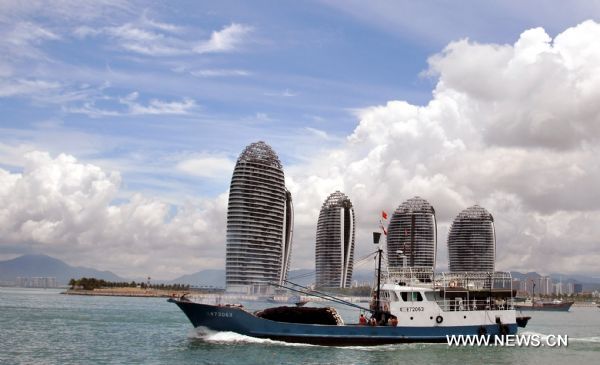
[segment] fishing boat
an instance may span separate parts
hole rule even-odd
[[[522,302],[515,302],[514,308],[520,311],[556,311],[569,312],[570,308],[574,303],[574,301],[564,301],[556,299],[552,301],[546,301],[528,299]]]
[[[565,301],[557,299],[550,301],[545,301],[541,299],[535,299],[535,283],[532,283],[532,298],[527,298],[523,300],[519,298],[514,298],[516,299],[514,305],[515,309],[522,311],[549,311],[568,312],[570,308],[574,303],[574,301]]]
[[[186,297],[168,299],[181,309],[196,329],[212,331],[229,331],[248,336],[288,342],[338,346],[371,345],[416,342],[447,342],[447,336],[458,335],[476,336],[487,335],[516,335],[519,326],[524,327],[530,317],[517,317],[512,300],[515,293],[512,288],[512,278],[509,272],[435,274],[433,270],[407,267],[382,275],[382,249],[378,249],[377,283],[369,307],[364,307],[321,292],[287,282],[288,285],[274,285],[358,309],[368,317],[361,322],[345,323],[333,307],[325,308],[282,306],[255,312],[250,312],[240,305],[213,305],[198,303]]]

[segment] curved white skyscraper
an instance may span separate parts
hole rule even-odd
[[[293,211],[291,195],[285,187],[282,165],[276,154],[266,143],[259,141],[246,147],[238,159],[232,177],[229,195],[227,218],[226,277],[227,291],[254,294],[266,294],[274,289],[269,283],[282,283],[287,277],[291,252],[293,221]]]
[[[434,268],[436,261],[437,237],[437,228],[434,208],[423,198],[416,196],[402,203],[394,212],[388,225],[387,236],[388,265],[390,269],[401,268],[405,265],[408,267]]]
[[[496,244],[494,222],[493,217],[485,208],[475,205],[464,210],[458,214],[449,230],[448,241],[449,271],[454,272],[470,272],[474,271],[485,272],[493,272],[495,269],[495,264]]]
[[[317,226],[315,259],[316,263],[316,287],[350,287],[352,278],[355,238],[355,217],[352,203],[346,195],[336,190],[324,202],[319,215]]]

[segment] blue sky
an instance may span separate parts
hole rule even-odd
[[[350,154],[347,149],[362,122],[369,119],[368,111],[394,100],[429,109],[431,100],[447,91],[449,68],[431,63],[432,57],[448,55],[451,43],[466,39],[472,44],[512,47],[527,29],[541,27],[551,39],[568,29],[600,15],[599,2],[577,1],[564,4],[560,1],[504,2],[402,1],[290,1],[148,2],[110,1],[3,2],[0,8],[0,168],[13,177],[20,173],[27,175],[28,153],[36,151],[48,153],[49,159],[33,159],[56,165],[59,154],[72,155],[81,166],[98,166],[103,172],[102,181],[116,171],[115,192],[111,189],[105,211],[132,205],[134,195],[165,204],[170,212],[161,218],[166,225],[188,204],[199,214],[208,214],[213,204],[221,209],[235,160],[246,144],[259,140],[268,141],[289,171],[290,184],[303,192],[322,182],[320,190],[305,200],[298,194],[298,238],[297,267],[310,266],[312,216],[336,182],[350,194],[360,183],[343,176],[321,182],[336,173],[313,162],[342,153],[355,163],[372,157],[379,147],[365,144]],[[43,251],[80,263],[95,264],[94,259],[82,259],[87,251],[65,239],[16,234],[0,248],[0,255],[7,258],[24,252]],[[427,164],[429,177],[448,177],[457,197],[449,200],[466,204],[494,200],[495,194],[509,190],[492,186],[482,192]],[[423,186],[377,202],[389,211],[413,195],[427,195],[428,187]],[[134,276],[168,264],[154,257],[140,255],[138,267],[122,273]],[[219,267],[222,249],[206,255],[181,269],[187,273],[195,267]],[[528,200],[513,191],[526,207],[520,210],[557,214],[571,209],[558,203],[551,208],[526,206]],[[119,271],[121,262],[98,260],[100,266]],[[464,207],[459,204],[441,218],[447,222]],[[416,180],[405,176],[392,183],[408,187]],[[514,268],[535,268],[536,260],[517,264]],[[531,158],[540,147],[523,143]],[[483,144],[503,144],[484,134]],[[68,237],[81,243],[81,237],[71,231]],[[374,206],[364,210],[364,215],[381,209]],[[172,275],[166,268],[156,270],[164,276]],[[573,143],[594,143],[584,139]],[[412,174],[420,175],[418,165]],[[367,181],[377,174],[363,176]],[[568,262],[559,268],[570,269]],[[4,185],[8,197],[11,188]],[[439,237],[442,247],[446,237]]]

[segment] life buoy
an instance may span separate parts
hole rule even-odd
[[[440,315],[439,314],[436,318],[436,322],[437,324],[441,324],[443,321],[443,317]]]

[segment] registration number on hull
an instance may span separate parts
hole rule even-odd
[[[215,317],[231,317],[234,315],[230,312],[223,312],[214,311],[210,312],[207,312],[208,316]]]
[[[400,307],[399,310],[401,312],[420,312],[424,311],[424,307]]]

